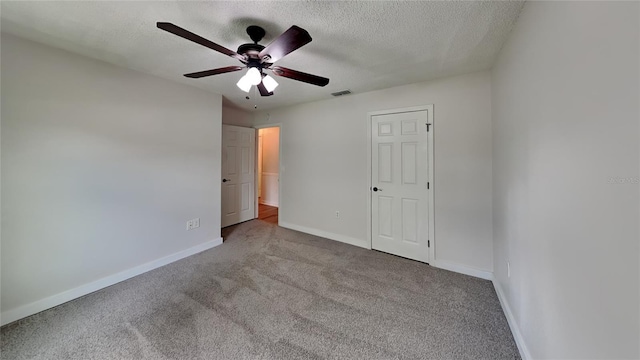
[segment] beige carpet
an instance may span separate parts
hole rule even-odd
[[[258,220],[223,229],[225,240],[223,245],[1,328],[0,352],[2,359],[356,359],[518,359],[519,355],[500,305],[490,282],[430,267],[425,264],[292,231]]]

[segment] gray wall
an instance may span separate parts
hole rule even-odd
[[[3,313],[137,266],[220,238],[220,162],[221,96],[41,45],[2,33],[1,63],[2,79],[2,140],[2,215],[1,272]],[[201,228],[185,232],[186,220],[200,217]]]
[[[527,2],[509,40],[502,51],[492,73],[493,125],[494,235],[494,276],[515,319],[516,333],[534,358],[639,358],[639,338],[639,151],[639,2]],[[511,263],[511,278],[507,274],[507,261]]]

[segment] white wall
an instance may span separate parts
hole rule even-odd
[[[367,199],[370,195],[367,167],[367,112],[421,105],[434,104],[435,124],[435,216],[436,258],[441,261],[490,272],[493,266],[492,253],[491,105],[490,73],[483,72],[441,80],[398,87],[262,112],[256,115],[256,124],[282,123],[280,144],[282,148],[281,173],[280,220],[282,224],[362,246],[368,246],[367,229]],[[340,219],[335,218],[335,210],[340,210]]]
[[[1,62],[2,122],[2,201],[1,286],[3,323],[7,314],[19,316],[29,309],[37,311],[39,305],[56,303],[49,297],[74,289],[128,269],[195,247],[200,247],[220,238],[220,202],[221,96],[20,39],[7,34],[2,34]],[[200,217],[200,229],[185,232],[186,220]]]
[[[493,70],[494,206],[495,276],[498,289],[511,312],[516,335],[533,358],[639,358],[639,324],[639,163],[639,2],[528,2]],[[507,276],[506,261],[511,263],[511,278]],[[610,178],[623,178],[622,183],[609,183]]]
[[[263,138],[263,172],[277,173],[279,170],[279,127],[271,127],[259,129],[259,133]]]
[[[222,105],[222,124],[246,127],[251,127],[253,123],[253,113],[227,105]]]

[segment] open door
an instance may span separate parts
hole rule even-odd
[[[221,226],[225,227],[255,218],[255,154],[256,148],[255,137],[255,129],[228,125],[222,125],[222,212]]]

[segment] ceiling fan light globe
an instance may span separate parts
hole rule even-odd
[[[246,77],[247,77],[251,85],[258,85],[262,81],[262,77],[259,69],[255,67],[250,67],[245,76]]]
[[[247,75],[242,76],[236,85],[243,91],[245,92],[249,92],[252,85]]]
[[[262,80],[263,84],[268,92],[273,92],[274,89],[279,85],[276,81],[275,79],[268,75],[266,75]]]

